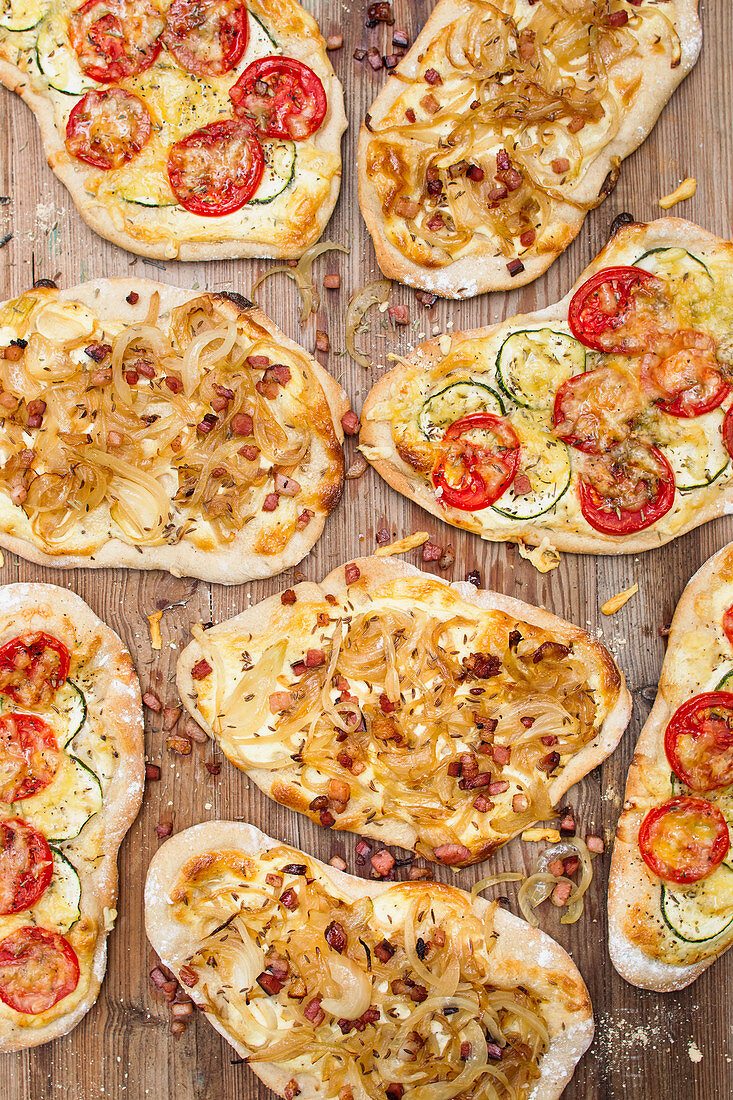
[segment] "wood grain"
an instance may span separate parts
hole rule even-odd
[[[288,334],[312,350],[316,327],[328,330],[334,351],[323,361],[345,386],[356,409],[386,364],[387,351],[404,351],[424,334],[485,324],[556,301],[605,241],[612,216],[625,209],[644,221],[659,215],[657,199],[690,174],[699,180],[696,197],[674,211],[723,236],[730,232],[733,141],[731,135],[733,6],[713,3],[703,11],[705,43],[701,60],[666,109],[650,138],[625,164],[617,189],[604,206],[590,214],[577,240],[543,279],[514,293],[486,296],[458,305],[443,302],[427,313],[405,289],[395,287],[391,300],[408,304],[413,324],[406,330],[377,330],[365,344],[375,362],[366,372],[338,352],[344,347],[344,307],[352,291],[379,274],[356,201],[355,145],[359,122],[383,80],[352,61],[355,46],[388,45],[385,29],[364,30],[362,1],[305,0],[326,33],[344,33],[344,49],[331,57],[346,89],[350,129],[345,138],[342,195],[326,236],[351,246],[351,257],[324,257],[316,273],[341,272],[341,292],[324,291],[321,311],[304,330],[299,329],[296,291],[281,276],[266,283],[259,302]],[[159,844],[154,826],[170,820],[176,830],[216,817],[246,820],[327,860],[338,850],[354,869],[354,837],[331,835],[271,803],[226,762],[213,778],[203,764],[218,754],[206,745],[187,758],[166,755],[159,719],[153,717],[146,732],[148,757],[162,765],[162,781],[148,786],[142,811],[122,848],[120,917],[111,938],[108,973],[98,1003],[70,1036],[30,1052],[5,1056],[0,1077],[0,1100],[144,1100],[175,1095],[178,1100],[264,1099],[267,1093],[202,1018],[174,1041],[166,1008],[150,996],[147,974],[152,962],[143,932],[142,891],[147,863]],[[710,554],[733,537],[733,521],[724,518],[642,558],[565,556],[558,570],[541,577],[513,548],[488,543],[444,526],[395,494],[370,471],[361,480],[347,483],[344,499],[299,572],[317,581],[337,563],[373,548],[375,531],[386,525],[397,535],[428,528],[438,543],[455,547],[454,579],[478,567],[486,585],[539,604],[599,633],[625,670],[635,701],[632,725],[616,754],[570,793],[584,830],[600,830],[612,836],[634,743],[651,703],[665,648],[660,633],[688,579]],[[665,996],[633,990],[612,969],[605,944],[605,873],[597,871],[583,921],[564,928],[546,913],[542,923],[572,954],[590,987],[598,1023],[596,1039],[565,1094],[568,1099],[713,1100],[733,1095],[728,982],[733,982],[733,952],[716,963],[686,992]],[[268,263],[248,261],[153,265],[104,242],[87,229],[45,163],[34,119],[18,99],[0,92],[0,192],[13,200],[0,208],[0,235],[15,234],[0,254],[0,298],[22,292],[36,276],[55,277],[66,287],[86,278],[137,273],[189,288],[234,289],[245,294]],[[192,621],[220,620],[294,581],[294,569],[277,579],[230,589],[153,573],[60,571],[35,567],[7,554],[0,580],[46,580],[72,587],[120,634],[132,652],[143,683],[172,701],[174,664]],[[394,0],[397,26],[407,26],[413,39],[433,5],[425,0]],[[607,597],[635,581],[641,589],[619,614],[605,620],[598,610]],[[532,848],[514,840],[493,861],[496,868],[515,868],[533,860]],[[163,650],[153,654],[145,616],[158,607],[177,604],[162,615]],[[468,887],[488,870],[485,865],[454,875],[444,870],[439,877]],[[703,1056],[697,1063],[689,1055],[693,1041]]]

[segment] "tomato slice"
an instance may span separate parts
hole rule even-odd
[[[671,767],[680,780],[695,791],[715,790],[733,783],[733,692],[715,691],[697,695],[680,706],[669,721],[665,733],[665,751]]]
[[[717,408],[730,392],[730,385],[720,372],[719,365],[714,353],[714,342],[704,334],[688,331],[675,333],[670,342],[669,353],[663,358],[653,353],[647,353],[641,360],[641,384],[662,410],[675,417],[688,418],[700,416]]]
[[[665,515],[674,503],[676,489],[673,470],[665,458],[657,448],[639,444],[629,454],[618,448],[606,455],[596,457],[589,477],[581,476],[578,487],[581,511],[588,523],[597,531],[611,535],[626,535],[646,529]]]
[[[618,266],[597,271],[576,292],[570,303],[568,320],[573,335],[587,347],[606,353],[637,354],[645,350],[650,337],[659,331],[661,315],[670,309],[666,294],[666,283],[640,268]]]
[[[729,642],[733,647],[733,604],[724,613],[722,621],[722,628]]]
[[[727,411],[725,415],[722,427],[722,434],[725,447],[729,455],[733,458],[733,404]]]
[[[167,12],[163,42],[184,69],[199,75],[220,76],[232,70],[242,58],[246,50],[249,33],[249,22],[245,0],[174,0]]]
[[[440,502],[462,510],[473,511],[484,509],[492,504],[507,490],[517,473],[520,455],[520,442],[512,427],[504,418],[484,413],[473,413],[456,421],[447,428],[442,441],[443,453],[432,473],[433,484],[440,492]],[[477,431],[486,432],[494,439],[489,443],[465,439],[466,434]]]
[[[629,436],[632,422],[643,408],[642,392],[625,373],[608,364],[567,379],[557,390],[553,410],[554,434],[568,445],[589,453],[602,453]]]
[[[51,783],[58,769],[60,752],[53,730],[38,716],[14,712],[0,716],[0,802],[10,803],[23,800],[44,789]]]
[[[680,796],[652,809],[643,820],[639,833],[639,846],[642,857],[649,868],[660,878],[680,884],[692,883],[710,875],[727,855],[730,843],[727,823],[717,806],[702,798],[687,796]]]
[[[78,57],[81,68],[91,78],[101,83],[115,83],[144,71],[152,65],[161,50],[161,36],[165,26],[165,19],[148,0],[88,0],[69,16],[69,39]]]
[[[0,648],[0,693],[8,696],[19,705],[28,707],[49,702],[57,690],[67,680],[70,664],[69,650],[60,640],[44,632],[34,632],[13,638]]]
[[[75,990],[78,984],[80,970],[77,956],[70,944],[59,934],[43,928],[27,926],[19,928],[0,942],[0,1000],[17,1012],[34,1015],[47,1011]]]
[[[0,916],[19,912],[32,906],[39,900],[48,886],[53,875],[53,856],[45,837],[25,821],[18,819],[0,820]]]
[[[250,200],[257,190],[264,171],[264,158],[262,146],[249,125],[232,119],[215,122],[195,132],[172,146],[168,160],[168,175],[173,190],[182,206],[190,212],[202,216],[222,216],[238,210]]]
[[[304,140],[319,129],[326,115],[327,97],[321,80],[308,66],[294,59],[277,56],[269,56],[255,61],[247,67],[229,92],[236,113],[251,120],[260,134],[265,137]]]
[[[75,105],[69,116],[66,131],[66,148],[71,155],[95,167],[106,170],[118,168],[136,156],[149,140],[152,127],[150,114],[144,102],[138,97],[118,87],[90,91]]]

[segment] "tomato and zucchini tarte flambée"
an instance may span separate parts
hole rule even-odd
[[[374,102],[362,128],[359,146],[360,203],[384,275],[453,299],[519,286],[538,277],[567,247],[579,231],[588,210],[600,204],[615,184],[622,162],[647,136],[668,98],[695,63],[702,40],[696,0],[574,0],[573,4],[554,0],[440,0],[412,48]]]
[[[528,542],[576,552],[604,553],[633,552],[656,547],[727,511],[733,502],[733,246],[680,219],[666,219],[620,228],[559,304],[475,331],[446,334],[420,346],[373,387],[362,409],[361,451],[389,484],[443,520],[494,541]]]
[[[618,824],[609,882],[609,948],[615,968],[632,985],[664,992],[686,987],[733,944],[733,543],[714,555],[692,578],[679,601],[673,620],[655,702],[639,739],[627,782],[624,809]]]
[[[450,585],[400,562],[364,557],[334,570],[320,585],[305,581],[210,629],[194,627],[194,639],[178,659],[178,685],[182,701],[235,765],[248,773],[267,795],[327,827],[362,833],[456,866],[479,861],[535,821],[552,816],[552,808],[567,790],[613,751],[629,719],[630,701],[622,676],[604,647],[584,631],[523,602],[461,582]]]
[[[338,197],[341,173],[340,140],[346,126],[342,88],[333,71],[316,21],[294,0],[7,0],[0,16],[0,81],[23,97],[38,119],[48,163],[70,192],[82,216],[97,233],[136,253],[161,259],[191,260],[234,257],[298,257],[320,238]]]
[[[40,287],[0,306],[0,544],[33,561],[61,566],[153,568],[229,584],[269,576],[299,561],[310,550],[339,499],[343,485],[342,418],[349,406],[342,390],[317,362],[239,294],[194,293],[140,279],[99,280],[62,291]]]
[[[376,1100],[432,1096],[497,1100],[558,1100],[594,1033],[589,993],[571,959],[550,937],[485,899],[439,883],[374,883],[340,872],[297,850],[278,843],[248,824],[221,821],[194,826],[166,842],[153,858],[146,883],[146,931],[151,944],[215,1027],[273,1091],[282,1096],[336,1100],[349,1095]]]
[[[117,917],[117,850],[136,815],[142,798],[144,766],[142,706],[138,681],[129,655],[118,638],[77,595],[50,584],[18,583],[0,587],[0,1051],[14,1051],[48,1041],[72,1029],[96,1001],[106,966],[106,939]]]

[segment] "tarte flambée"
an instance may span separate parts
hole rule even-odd
[[[340,872],[241,823],[218,821],[191,827],[165,843],[152,860],[146,883],[146,931],[151,944],[213,1025],[277,1095],[334,1100],[347,1089],[355,1096],[412,1097],[438,1088],[445,1098],[479,1096],[491,1100],[558,1100],[594,1033],[588,990],[568,955],[549,937],[496,905],[439,883],[374,883]]]
[[[298,561],[311,549],[341,494],[343,482],[342,417],[349,405],[342,390],[317,362],[241,295],[190,292],[141,279],[103,279],[61,291],[40,287],[0,306],[0,544],[35,562],[67,567],[100,566],[158,569],[229,584],[272,575]]]
[[[360,203],[384,275],[448,298],[466,298],[488,290],[506,290],[534,280],[566,249],[579,231],[588,210],[600,204],[616,183],[622,161],[645,139],[669,97],[694,64],[702,41],[696,0],[678,0],[660,5],[652,0],[586,0],[573,4],[527,0],[442,0],[366,115],[358,146]]]
[[[118,638],[76,594],[50,584],[18,583],[0,587],[0,1051],[14,1051],[44,1043],[70,1031],[90,1009],[97,997],[106,967],[107,937],[117,918],[117,852],[135,817],[142,799],[144,767],[143,722],[139,684],[129,655]]]
[[[327,827],[357,832],[408,848],[446,864],[463,865],[482,860],[529,825],[549,817],[564,792],[613,751],[628,722],[630,702],[623,678],[607,651],[587,633],[526,603],[464,583],[448,584],[400,562],[364,557],[332,571],[319,586],[306,581],[207,630],[195,626],[194,639],[179,657],[178,684],[181,700],[235,765],[247,772],[268,796]]]
[[[562,301],[543,310],[471,332],[447,333],[416,348],[372,388],[362,408],[361,450],[388,484],[447,522],[493,541],[510,541],[586,553],[630,553],[657,547],[730,509],[733,498],[733,245],[683,220],[668,218],[645,224],[629,224],[619,228]]]
[[[334,73],[315,19],[293,0],[8,0],[0,15],[0,81],[22,97],[37,117],[48,162],[70,193],[83,218],[98,234],[135,253],[160,259],[194,260],[237,257],[299,257],[321,237],[338,197],[341,174],[340,139],[346,127],[342,88]]]

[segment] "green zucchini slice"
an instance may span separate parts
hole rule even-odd
[[[263,142],[263,150],[265,165],[262,181],[250,202],[252,204],[265,204],[271,202],[288,187],[293,180],[295,175],[296,150],[293,142],[284,141]]]
[[[681,247],[660,247],[646,252],[634,262],[634,266],[638,266],[649,272],[662,278],[673,284],[695,285],[698,290],[707,295],[711,292],[714,282],[711,273],[704,262]]]
[[[558,387],[569,378],[585,371],[586,363],[586,349],[569,334],[546,328],[515,331],[506,338],[497,355],[496,364],[497,378],[502,389],[517,405],[534,410],[546,410],[551,407]]]
[[[662,886],[661,909],[665,922],[680,939],[692,943],[700,943],[714,939],[733,926],[733,870],[723,865],[706,878],[690,887],[674,888],[665,882]]]
[[[261,57],[267,56],[273,53],[280,53],[281,50],[275,39],[265,27],[258,17],[254,15],[252,11],[248,9],[249,29],[247,48],[237,69],[237,73],[244,70],[251,62]]]
[[[85,75],[79,64],[77,56],[69,43],[66,21],[67,16],[59,9],[55,8],[50,11],[44,19],[39,29],[36,47],[36,56],[39,69],[50,87],[66,95],[77,96],[98,86],[96,82]]]
[[[522,520],[530,519],[544,514],[553,508],[568,489],[571,479],[571,463],[567,446],[557,439],[529,414],[517,410],[509,419],[519,438],[521,445],[518,473],[511,485],[493,506],[494,511],[511,519]],[[517,493],[517,486],[526,489],[527,478],[530,486],[526,492]]]
[[[77,837],[89,819],[102,808],[103,799],[100,783],[95,773],[73,755],[63,755],[53,781],[45,788],[36,794],[13,805],[14,813],[29,820],[50,841],[61,841]]]
[[[497,416],[505,415],[504,405],[498,393],[485,384],[468,380],[455,382],[436,393],[431,394],[424,403],[419,415],[419,428],[426,438],[433,440],[442,438],[447,428],[455,421],[476,412],[484,412]]]
[[[50,0],[0,0],[0,27],[15,32],[21,32],[29,30],[38,25],[45,15],[50,5]]]
[[[723,474],[729,465],[730,459],[723,442],[722,432],[723,412],[718,408],[711,412],[694,418],[665,418],[664,433],[668,439],[659,439],[659,446],[674,471],[677,488],[683,493],[707,487]],[[669,425],[669,419],[675,419],[674,425]]]
[[[41,925],[64,935],[81,916],[81,885],[78,872],[70,860],[57,848],[51,847],[53,858],[53,876],[46,890],[32,910],[35,920]]]
[[[79,687],[72,680],[67,680],[65,685],[57,691],[51,709],[57,714],[60,721],[64,723],[65,731],[63,735],[59,737],[59,742],[65,749],[83,728],[87,715],[87,706],[85,696]]]

